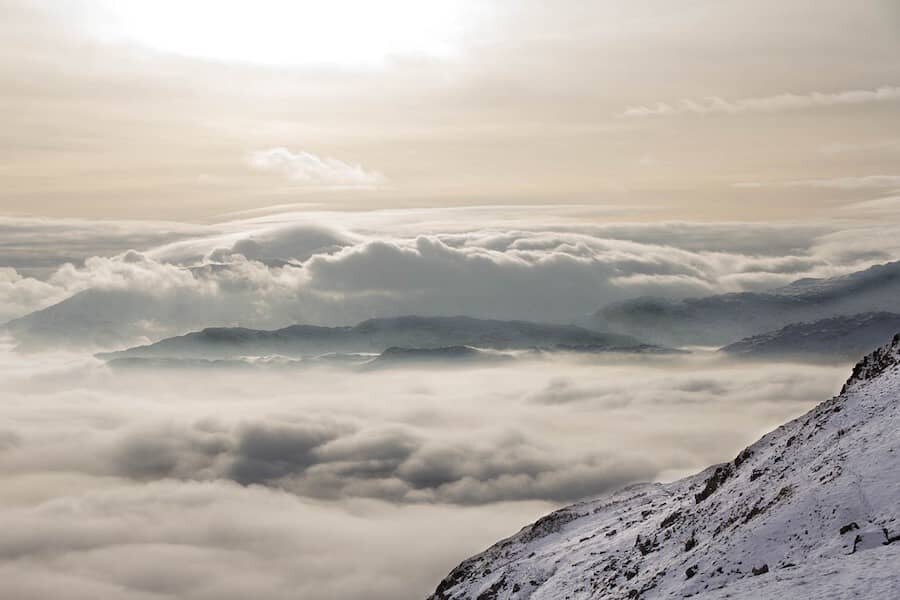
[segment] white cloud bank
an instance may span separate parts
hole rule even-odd
[[[636,480],[668,476],[729,458],[758,434],[837,390],[845,371],[785,364],[751,369],[694,356],[606,363],[559,360],[464,371],[397,371],[356,374],[328,370],[262,371],[112,371],[84,356],[12,355],[0,349],[4,401],[0,428],[0,597],[33,600],[49,598],[223,600],[244,598],[326,600],[391,600],[421,598],[460,560],[561,504]]]
[[[194,237],[146,249],[90,258],[58,266],[45,277],[29,277],[9,267],[0,272],[0,319],[13,319],[47,307],[13,329],[50,344],[67,343],[103,348],[135,344],[208,326],[231,325],[272,329],[298,323],[344,325],[374,317],[413,314],[572,322],[609,303],[645,294],[679,297],[771,288],[804,277],[822,277],[842,274],[900,257],[900,236],[895,225],[837,230],[820,226],[670,223],[597,225],[547,224],[517,222],[515,227],[490,221],[444,232],[437,216],[431,234],[414,235],[407,224],[354,226],[351,216],[341,216],[349,222],[346,230],[324,225],[310,217],[228,223],[200,230]]]
[[[620,116],[631,118],[656,117],[690,114],[700,115],[719,114],[732,115],[746,113],[764,113],[806,109],[820,107],[855,105],[896,101],[900,100],[900,86],[883,86],[872,90],[850,90],[833,93],[814,92],[805,94],[788,93],[764,97],[754,97],[729,100],[716,96],[699,99],[685,99],[672,103],[659,102],[654,105],[631,106],[626,109]]]
[[[334,158],[320,156],[304,151],[293,152],[283,146],[250,153],[247,163],[253,168],[262,172],[279,174],[299,185],[319,188],[342,189],[374,189],[386,183],[386,177],[380,173],[364,169],[361,165],[348,163]]]

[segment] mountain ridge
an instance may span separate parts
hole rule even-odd
[[[609,351],[651,351],[655,348],[629,336],[603,333],[571,325],[548,324],[514,320],[506,321],[459,316],[445,317],[406,316],[369,319],[353,326],[327,327],[307,325],[293,325],[272,331],[243,328],[213,327],[116,352],[102,353],[99,357],[108,359],[133,357],[233,358],[250,354],[294,357],[331,352],[382,352],[391,347],[422,350],[453,347],[470,347],[499,350],[529,349],[538,347],[589,348],[593,351],[605,348]]]
[[[661,297],[645,296],[611,304],[595,312],[590,319],[593,326],[643,339],[651,343],[674,345],[706,345],[721,346],[751,336],[778,329],[792,323],[818,320],[840,315],[849,315],[866,312],[900,312],[900,261],[893,261],[841,276],[821,279],[803,279],[766,292],[741,292],[675,300]]]
[[[839,362],[852,360],[874,347],[878,347],[889,341],[893,331],[900,331],[900,314],[884,312],[837,316],[810,322],[792,323],[778,329],[742,339],[720,348],[721,352],[737,357],[769,360],[774,359]]]

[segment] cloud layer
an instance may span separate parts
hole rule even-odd
[[[760,112],[765,113],[833,106],[852,105],[900,101],[900,87],[887,85],[869,90],[850,90],[831,93],[812,92],[805,94],[788,93],[764,97],[755,97],[727,100],[720,97],[711,97],[699,99],[684,99],[674,103],[660,102],[654,105],[629,107],[621,115],[625,117],[636,117],[669,116],[683,114],[694,114],[698,115],[719,114],[733,115],[750,112]]]
[[[839,229],[822,225],[769,225],[668,223],[591,225],[558,218],[557,223],[541,224],[539,214],[504,222],[491,213],[451,214],[441,211],[389,214],[373,213],[260,217],[179,231],[174,241],[156,245],[149,239],[142,249],[89,257],[49,267],[61,259],[59,247],[35,248],[29,260],[46,266],[30,275],[8,267],[0,271],[0,320],[14,319],[42,310],[12,325],[12,333],[27,342],[107,348],[138,343],[213,325],[277,328],[296,323],[343,325],[373,317],[409,314],[450,315],[563,322],[577,321],[608,303],[646,294],[680,297],[772,288],[800,278],[839,275],[900,256],[895,227],[886,225]],[[74,257],[87,254],[94,235],[98,253],[109,249],[108,235],[97,223],[94,230],[86,228]],[[342,228],[332,225],[337,217],[345,220]],[[15,221],[6,226],[15,232]]]
[[[19,355],[0,352],[0,373],[4,381],[4,408],[0,422],[0,596],[30,599],[51,597],[148,599],[297,598],[347,600],[363,597],[384,600],[421,597],[459,560],[561,504],[639,480],[670,477],[729,457],[758,434],[833,392],[846,374],[842,370],[784,365],[749,369],[701,356],[608,361],[552,360],[460,372],[411,370],[337,376],[332,370],[216,372],[112,371],[81,355]]]

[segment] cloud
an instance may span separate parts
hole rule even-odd
[[[620,116],[636,118],[685,114],[694,114],[698,115],[719,114],[765,113],[821,107],[855,105],[896,101],[900,100],[900,86],[882,86],[871,90],[851,90],[832,93],[813,92],[806,94],[798,94],[788,93],[764,97],[756,97],[727,100],[716,96],[699,99],[684,99],[674,103],[666,103],[660,102],[654,105],[628,107]]]
[[[399,504],[475,505],[511,501],[569,502],[639,480],[652,479],[664,470],[680,466],[694,434],[710,435],[703,419],[685,427],[674,440],[660,442],[667,452],[678,446],[682,454],[656,454],[655,436],[673,423],[699,418],[693,412],[707,410],[718,424],[719,415],[740,413],[757,422],[771,418],[759,407],[777,400],[779,414],[815,394],[827,395],[844,374],[823,375],[825,368],[786,366],[752,372],[700,357],[598,361],[589,357],[534,360],[482,371],[470,370],[462,380],[451,372],[427,371],[430,393],[408,387],[410,378],[425,377],[425,371],[356,374],[322,369],[305,370],[299,380],[294,372],[219,371],[213,381],[193,370],[109,372],[94,362],[63,357],[56,368],[46,356],[3,359],[10,398],[31,397],[32,403],[10,405],[0,447],[0,477],[45,472],[69,472],[116,481],[231,481],[246,487],[259,485],[318,500],[374,499]],[[655,416],[627,426],[620,421],[649,411]],[[597,419],[590,434],[579,425],[584,418]],[[632,436],[632,443],[621,445],[621,436]],[[77,391],[59,395],[60,386]],[[702,464],[709,456],[691,458]],[[639,375],[641,387],[630,384]],[[33,420],[37,410],[44,420]]]
[[[895,213],[900,213],[900,195],[889,196],[857,202],[842,206],[839,210],[852,213],[863,214],[891,215]]]
[[[458,558],[512,531],[521,523],[534,518],[547,506],[507,506],[505,515],[479,508],[464,512],[435,505],[407,511],[372,501],[343,507],[311,502],[257,486],[248,488],[227,482],[176,482],[172,480],[94,490],[41,504],[2,508],[0,522],[5,534],[0,542],[0,590],[4,597],[31,600],[48,598],[146,600],[172,597],[187,600],[237,600],[250,597],[278,600],[301,598],[312,600],[350,600],[363,597],[375,600],[422,597]],[[447,526],[457,528],[456,535],[446,536]],[[475,524],[483,534],[472,535]]]
[[[0,317],[15,318],[37,311],[10,326],[10,331],[26,344],[104,349],[132,345],[209,326],[240,326],[271,329],[298,323],[346,325],[376,316],[467,314],[474,317],[572,322],[612,302],[646,294],[679,297],[768,289],[802,278],[843,274],[900,257],[895,227],[890,224],[848,228],[844,237],[831,237],[836,228],[822,225],[778,225],[723,223],[695,224],[679,223],[580,225],[565,221],[550,225],[518,217],[509,224],[488,211],[473,211],[468,217],[482,222],[446,230],[442,211],[426,211],[397,217],[376,213],[346,217],[347,226],[338,228],[322,215],[272,216],[209,226],[192,237],[148,249],[87,258],[81,264],[65,263],[40,278],[5,269],[0,277]],[[433,233],[417,235],[408,230],[406,219],[434,221]]]
[[[422,598],[455,563],[559,505],[640,479],[657,478],[727,459],[762,432],[835,392],[846,375],[845,370],[782,364],[748,368],[703,356],[621,359],[556,359],[460,372],[410,370],[336,375],[333,370],[216,372],[174,371],[112,371],[84,354],[15,355],[3,347],[0,356],[5,395],[0,440],[0,596],[35,600],[48,597],[143,599],[165,597],[199,600],[248,598],[328,600]],[[547,399],[548,392],[571,391],[569,399]]]
[[[188,427],[174,427],[170,424],[127,431],[117,440],[97,452],[101,463],[90,468],[101,474],[146,481],[174,478],[199,481],[219,479],[286,490],[299,496],[329,500],[345,498],[371,498],[397,503],[460,504],[464,505],[523,500],[570,501],[608,491],[634,481],[652,479],[658,470],[648,460],[589,451],[564,455],[515,431],[497,431],[478,441],[429,440],[406,427],[361,427],[340,421],[307,419],[288,424],[259,421],[228,428],[201,422]]]
[[[733,184],[736,188],[761,188],[774,187],[797,188],[817,188],[847,190],[858,190],[892,188],[900,188],[900,175],[868,175],[868,176],[791,180],[763,182],[744,182]]]
[[[110,256],[134,249],[142,251],[183,240],[207,236],[218,231],[215,226],[159,221],[143,221],[61,218],[15,217],[0,216],[0,265],[14,269],[26,276],[45,277],[65,263],[81,264],[85,259],[95,256]]]
[[[348,163],[329,157],[321,157],[305,151],[292,152],[283,146],[252,152],[248,159],[250,167],[260,171],[279,174],[300,185],[329,189],[374,189],[386,183],[386,178],[378,172],[365,170],[361,165]]]
[[[47,306],[55,302],[63,300],[67,295],[66,291],[46,282],[20,275],[15,269],[8,267],[0,267],[0,323]]]

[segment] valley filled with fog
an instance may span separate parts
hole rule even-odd
[[[710,354],[638,357],[552,356],[487,366],[405,366],[362,373],[340,367],[220,369],[113,369],[88,356],[59,353],[21,356],[6,348],[2,356],[4,409],[0,426],[0,509],[3,588],[17,598],[39,598],[65,591],[66,598],[90,598],[105,594],[123,598],[360,598],[422,598],[455,563],[555,507],[639,481],[672,479],[728,457],[767,430],[837,392],[846,368],[789,364],[750,367]]]

